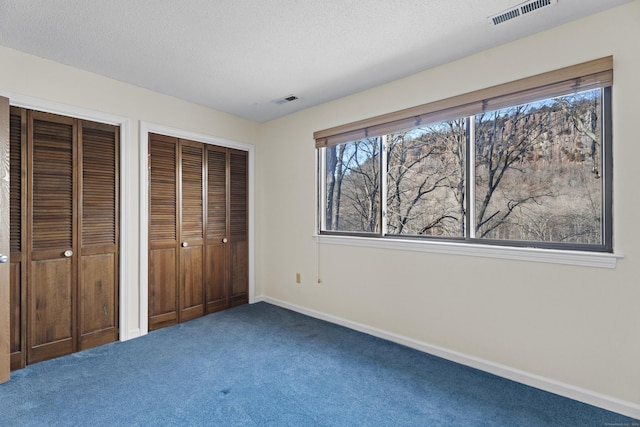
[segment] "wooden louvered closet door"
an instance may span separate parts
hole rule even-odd
[[[26,364],[26,328],[27,322],[26,311],[26,252],[25,247],[26,229],[23,233],[23,225],[26,226],[26,189],[24,184],[22,171],[26,170],[27,132],[27,112],[23,109],[11,107],[10,120],[10,245],[11,249],[10,282],[10,340],[11,370],[23,368]]]
[[[118,219],[119,205],[119,136],[117,127],[82,120],[80,130],[80,150],[79,157],[83,160],[78,164],[81,169],[79,176],[81,214],[79,218],[79,245],[78,334],[79,338],[78,351],[117,340],[118,336],[118,252],[119,223]]]
[[[247,153],[239,150],[229,150],[229,178],[230,198],[229,227],[230,285],[229,305],[234,306],[248,302],[248,190],[248,177]]]
[[[178,323],[178,295],[177,286],[178,272],[177,246],[178,242],[177,169],[177,139],[160,135],[149,134],[149,165],[150,169],[149,184],[149,267],[148,290],[149,331],[162,327]]]
[[[204,144],[184,140],[180,140],[180,197],[180,259],[180,322],[186,321],[204,315],[204,206],[205,196],[204,192],[205,182],[203,178],[204,170]]]
[[[118,164],[119,132],[117,127],[57,115],[11,108],[11,249],[12,253],[11,334],[11,361],[12,369],[116,340],[118,336],[118,198]]]
[[[208,204],[207,247],[207,312],[209,313],[248,302],[248,251],[247,152],[213,146],[208,146]]]
[[[204,144],[151,133],[149,139],[150,170],[149,213],[149,330],[155,329],[186,321],[204,315],[204,259],[205,255],[204,234],[205,221],[204,212],[204,204],[206,200],[204,174]]]
[[[207,149],[207,190],[208,200],[207,221],[206,312],[209,313],[249,302],[248,301],[248,177],[247,152],[209,145]]]
[[[227,178],[228,150],[221,147],[207,146],[207,243],[206,284],[206,312],[210,313],[224,309],[229,307],[229,282],[228,229],[228,197]]]
[[[76,136],[73,119],[30,111],[32,119],[29,123],[30,152],[28,164],[30,184],[28,202],[32,212],[27,232],[30,237],[30,250],[29,257],[30,279],[28,286],[28,347],[27,364],[74,352],[74,332],[76,328],[77,258],[72,254],[75,248],[74,233],[74,212],[77,208],[76,203],[77,188],[75,184],[77,171],[74,167]]]
[[[150,177],[149,208],[149,330],[178,323],[248,301],[247,180],[247,152],[149,133]]]

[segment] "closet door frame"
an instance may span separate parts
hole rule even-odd
[[[9,100],[3,97],[0,100],[0,253],[10,259],[10,228],[9,217],[10,183],[8,177],[10,173],[8,165],[10,164],[10,123],[9,119],[10,113]],[[0,384],[10,380],[10,352],[11,348],[10,337],[10,270],[9,259],[4,259],[0,265]]]
[[[140,128],[140,206],[139,210],[140,214],[140,268],[140,323],[141,335],[148,333],[148,275],[149,262],[148,255],[148,219],[149,208],[148,204],[149,176],[149,155],[148,150],[149,132],[218,146],[248,152],[248,177],[247,182],[248,190],[248,229],[249,261],[248,265],[249,303],[255,303],[254,218],[254,149],[253,145],[191,132],[152,123],[140,121]]]
[[[120,186],[119,190],[120,198],[120,227],[119,231],[120,251],[118,260],[119,268],[119,280],[120,287],[118,295],[119,311],[119,341],[124,341],[141,336],[140,317],[140,302],[135,293],[139,289],[135,288],[130,284],[136,284],[139,277],[139,273],[137,264],[138,254],[129,236],[133,235],[138,227],[139,218],[136,206],[134,187],[137,177],[135,173],[138,152],[130,137],[130,123],[128,118],[116,115],[9,92],[0,91],[0,95],[9,98],[10,105],[21,108],[118,126],[120,130],[119,141],[120,160],[119,164],[120,174]]]

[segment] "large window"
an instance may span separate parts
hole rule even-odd
[[[402,237],[449,240],[502,245],[612,252],[611,231],[611,86],[612,82],[611,57],[446,100],[315,133],[319,153],[320,197],[319,233],[395,238]]]

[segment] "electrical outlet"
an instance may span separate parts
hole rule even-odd
[[[301,283],[301,275],[300,273],[296,273],[296,283],[299,284]]]

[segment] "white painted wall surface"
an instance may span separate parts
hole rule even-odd
[[[640,210],[639,172],[640,146],[638,113],[640,109],[640,2],[635,2],[354,95],[264,124],[262,130],[264,178],[260,184],[267,195],[263,202],[265,228],[259,231],[264,244],[262,281],[265,299],[339,320],[346,324],[360,325],[430,346],[444,349],[537,378],[542,377],[567,389],[575,388],[615,404],[618,399],[636,416],[640,415],[640,228],[637,217]],[[315,168],[314,131],[406,108],[610,55],[614,57],[613,117],[614,177],[614,252],[624,256],[614,269],[595,268],[511,260],[319,244],[315,240]],[[295,272],[301,272],[302,284],[295,284]]]

